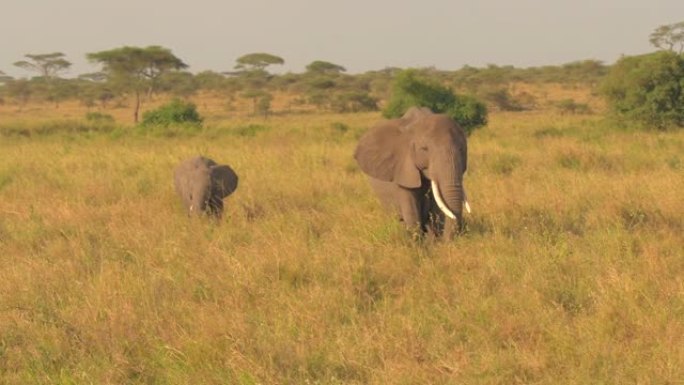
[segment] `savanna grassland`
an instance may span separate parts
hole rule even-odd
[[[684,374],[684,132],[636,132],[618,128],[595,115],[560,115],[552,110],[514,113],[492,112],[489,124],[469,137],[469,169],[465,182],[473,209],[464,235],[450,242],[413,241],[394,218],[383,212],[352,156],[357,138],[380,117],[380,113],[340,114],[307,113],[275,115],[267,119],[227,114],[199,102],[198,107],[206,118],[204,130],[146,133],[126,127],[96,132],[71,132],[55,121],[84,115],[83,109],[70,115],[69,107],[34,107],[16,113],[5,106],[0,143],[0,384],[682,384]],[[173,190],[172,169],[181,159],[200,153],[231,165],[241,177],[236,193],[226,199],[226,213],[220,222],[186,217]]]

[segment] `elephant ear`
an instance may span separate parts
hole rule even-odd
[[[410,156],[410,138],[408,134],[401,131],[396,121],[388,121],[374,127],[361,137],[357,146],[354,156],[362,170],[371,177],[384,181],[393,182],[407,188],[415,188],[420,187],[421,183],[420,173],[414,164]]]
[[[236,190],[238,183],[238,177],[234,171],[227,165],[214,165],[210,167],[211,177],[216,194],[223,198],[225,198]]]

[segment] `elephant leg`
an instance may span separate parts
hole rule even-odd
[[[425,216],[423,212],[422,196],[419,189],[408,189],[398,186],[396,183],[383,181],[374,178],[370,178],[370,184],[382,204],[388,211],[399,215],[399,219],[403,222],[409,231],[421,232],[425,231]]]
[[[412,189],[399,188],[398,195],[398,201],[402,220],[409,231],[413,231],[421,233],[425,231],[425,222],[423,221],[422,208],[420,202],[420,193]]]

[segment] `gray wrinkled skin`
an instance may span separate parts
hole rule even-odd
[[[397,213],[409,230],[449,237],[461,231],[463,225],[462,216],[465,193],[463,187],[463,175],[467,167],[467,142],[465,133],[455,122],[446,115],[433,113],[430,109],[413,107],[407,111],[402,118],[382,121],[373,127],[360,138],[354,156],[360,167],[370,178],[370,184],[385,207]],[[448,209],[455,215],[456,219],[445,218],[444,213],[439,209],[432,193],[431,182],[435,182]]]
[[[223,210],[223,199],[235,191],[238,184],[238,177],[228,165],[220,165],[208,158],[197,156],[181,162],[174,170],[174,181],[175,189],[189,215],[196,215],[205,214],[217,218],[221,217]]]

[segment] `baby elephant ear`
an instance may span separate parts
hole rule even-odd
[[[227,165],[215,165],[210,167],[212,180],[215,191],[221,198],[225,198],[236,190],[238,183],[238,177],[234,171]]]

